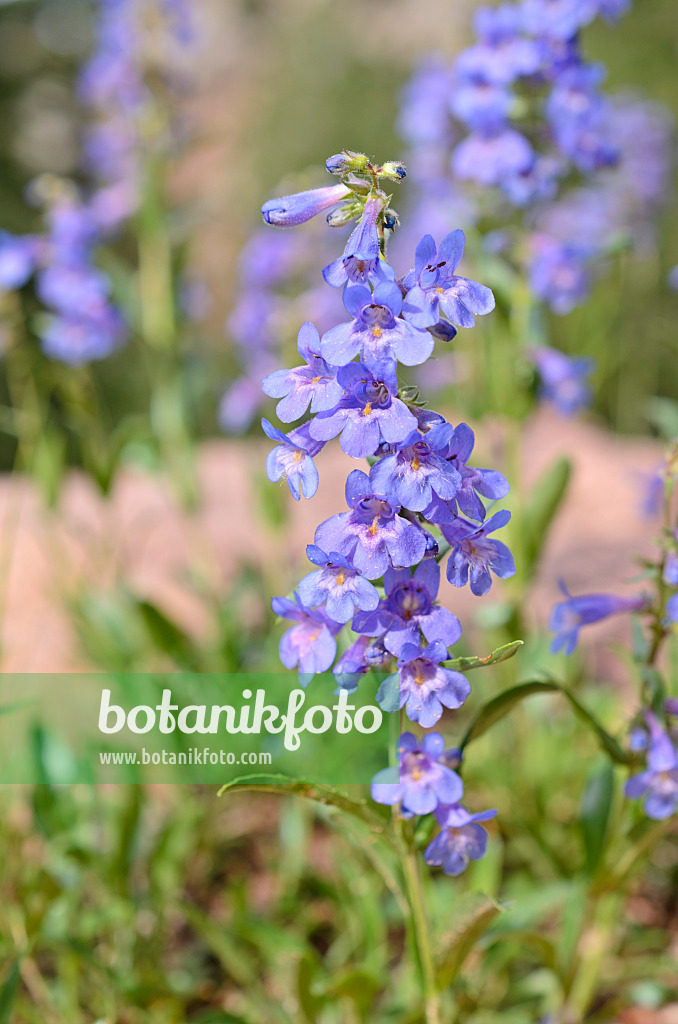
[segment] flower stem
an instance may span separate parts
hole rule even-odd
[[[430,939],[430,927],[426,911],[418,857],[415,851],[409,847],[403,858],[403,866],[412,919],[414,942],[419,960],[423,983],[425,1016],[426,1024],[441,1024],[440,1007],[440,997],[436,983],[434,962]]]

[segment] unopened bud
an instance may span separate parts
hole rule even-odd
[[[341,153],[333,155],[326,160],[326,168],[329,173],[340,175],[346,174],[351,171],[358,172],[364,171],[368,165],[368,157],[364,154],[347,150],[343,150]]]
[[[432,336],[437,340],[444,342],[451,342],[457,334],[457,329],[452,324],[445,320],[440,320],[439,322],[427,329]]]
[[[332,210],[328,214],[326,220],[329,227],[342,227],[359,217],[362,211],[362,205],[359,203],[350,203]]]
[[[401,224],[397,213],[394,209],[389,209],[384,214],[384,229],[392,231]]]
[[[406,166],[401,161],[390,161],[383,164],[383,165],[378,172],[379,176],[388,178],[394,181],[401,181],[406,177],[407,171]]]

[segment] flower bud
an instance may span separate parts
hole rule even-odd
[[[383,219],[385,229],[392,231],[401,224],[397,213],[394,209],[390,209],[385,211]]]
[[[368,160],[366,155],[344,149],[341,153],[333,155],[326,160],[326,168],[328,172],[333,174],[342,175],[351,171],[358,172],[364,171],[368,165]]]
[[[395,181],[401,181],[406,177],[407,171],[406,166],[401,161],[389,161],[382,166],[378,173],[380,177],[385,177]]]
[[[331,227],[335,228],[344,226],[360,216],[362,212],[362,204],[353,202],[347,204],[329,212],[326,218],[327,224]]]
[[[266,223],[281,227],[296,226],[310,219],[322,211],[346,199],[350,193],[350,189],[341,183],[336,185],[310,190],[270,200],[263,204],[261,209],[262,215]]]
[[[427,329],[432,336],[437,340],[444,342],[451,342],[457,334],[457,329],[452,324],[445,320],[440,320],[439,322]]]

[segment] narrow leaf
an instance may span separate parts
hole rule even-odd
[[[462,752],[471,740],[476,739],[507,714],[517,703],[533,694],[553,692],[562,694],[568,701],[577,715],[596,735],[602,747],[614,762],[620,764],[630,764],[632,758],[607,731],[593,714],[566,688],[552,679],[522,683],[501,693],[483,706],[465,734],[459,746]]]
[[[588,779],[581,802],[580,819],[586,859],[586,869],[589,876],[594,875],[600,862],[605,845],[614,791],[614,770],[610,760],[607,758],[595,765]]]
[[[544,547],[552,521],[566,494],[571,474],[571,462],[565,458],[561,458],[548,469],[539,479],[530,496],[523,518],[525,570],[528,578],[532,576]]]
[[[323,784],[313,783],[280,775],[262,773],[240,777],[222,786],[216,795],[220,796],[229,791],[238,791],[255,790],[261,792],[270,792],[282,795],[299,795],[324,805],[331,806],[351,815],[366,824],[372,832],[384,834],[387,818],[380,815],[376,806],[363,799],[356,800],[339,790]]]
[[[455,912],[456,924],[442,939],[436,961],[436,972],[438,987],[443,988],[449,986],[457,976],[467,957],[498,915],[505,909],[483,894],[473,894],[468,899],[458,915]]]
[[[11,1024],[12,1018],[12,1009],[18,986],[20,971],[20,967],[19,960],[16,960],[7,978],[0,989],[0,1024]]]

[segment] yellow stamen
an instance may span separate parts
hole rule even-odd
[[[420,468],[421,464],[416,454],[411,461],[411,467],[413,471],[417,472]]]
[[[375,536],[378,531],[378,526],[379,516],[375,516],[370,527],[369,526],[368,532],[371,536]]]
[[[439,287],[436,288],[436,293],[441,294],[443,294],[445,290],[443,288]]]
[[[363,416],[369,416],[372,410],[372,407],[370,402],[368,402],[365,406],[362,413]]]
[[[379,339],[381,336],[383,332],[381,327],[377,325],[372,328],[372,332],[373,336],[375,339]]]
[[[294,460],[297,464],[298,463],[302,460],[304,453],[300,451],[298,451],[294,453]]]
[[[336,576],[335,578],[336,582],[339,586],[343,585],[345,581],[345,575],[343,571],[340,571]]]
[[[315,376],[317,377],[312,378],[311,383],[315,383],[313,384],[320,382],[321,378],[320,376]]]

